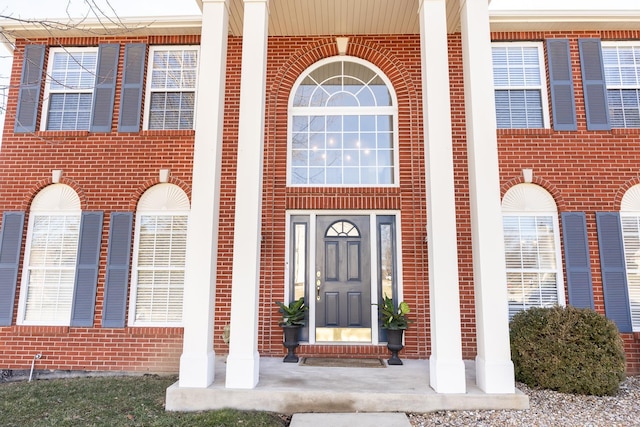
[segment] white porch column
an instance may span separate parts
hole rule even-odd
[[[268,0],[244,0],[244,12],[238,146],[234,238],[230,341],[230,351],[227,359],[226,388],[254,388],[258,382],[259,374],[259,355],[257,349],[258,335],[258,298],[260,275],[261,216],[265,102],[267,38],[268,22]]]
[[[196,127],[195,135],[191,209],[187,234],[183,312],[184,334],[183,351],[180,361],[179,386],[205,388],[214,382],[213,320],[217,257],[222,136],[223,128],[228,28],[228,0],[202,0],[202,26],[199,68],[199,82],[195,121]]]
[[[425,160],[428,216],[427,221],[427,234],[429,265],[430,321],[431,327],[430,386],[439,393],[465,393],[466,388],[464,363],[462,359],[456,225],[453,167],[448,55],[445,0],[419,0],[421,44],[422,92],[425,147]]]
[[[515,393],[513,364],[510,359],[508,320],[508,307],[503,233],[499,186],[499,174],[489,20],[487,1],[471,0],[460,0],[462,32],[466,117],[466,129],[468,156],[473,257],[477,337],[476,378],[478,386],[487,393]]]

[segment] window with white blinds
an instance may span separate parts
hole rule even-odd
[[[640,128],[640,42],[602,42],[602,52],[605,75],[610,122],[611,126],[617,128]]]
[[[90,126],[94,87],[96,74],[98,47],[90,48],[54,48],[50,50],[43,108],[47,120],[43,120],[43,130],[88,130]]]
[[[562,263],[557,206],[551,194],[540,186],[530,183],[523,183],[511,187],[505,194],[502,201],[503,229],[505,248],[505,259],[509,312],[509,318],[521,311],[533,307],[542,307],[565,304]]]
[[[179,323],[182,319],[182,306],[184,283],[184,274],[187,222],[187,216],[140,215],[139,219],[141,223],[140,227],[137,264],[137,291],[135,308],[136,312],[136,323]]]
[[[640,331],[640,213],[629,213],[621,213],[621,218],[624,247],[627,281],[629,295],[629,299],[633,330]]]
[[[542,215],[505,215],[503,219],[509,312],[510,318],[518,312],[533,307],[545,307],[559,304],[558,280],[560,267],[557,257],[557,249],[556,244],[558,237],[557,217]]]
[[[65,326],[70,325],[80,228],[81,216],[80,200],[75,191],[69,186],[62,184],[54,184],[46,187],[35,196],[31,205],[24,258],[17,323],[28,325],[53,325]]]
[[[199,48],[198,46],[155,46],[150,48],[145,111],[144,128],[152,130],[187,129],[194,129],[194,116]]]
[[[496,116],[498,128],[549,128],[549,118],[544,60],[542,43],[533,42],[521,43],[510,42],[506,43],[492,43],[492,53]]]
[[[27,293],[24,319],[25,323],[68,324],[70,319],[77,253],[79,233],[80,215],[33,215],[32,220],[31,241],[29,252]]]
[[[180,326],[182,322],[185,263],[188,217],[188,198],[180,188],[171,184],[160,184],[153,187],[144,194],[139,203],[136,219],[132,279],[132,290],[129,319],[129,326]]]

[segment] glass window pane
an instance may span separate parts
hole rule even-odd
[[[395,113],[389,114],[389,109],[378,115],[374,109],[391,106],[389,90],[383,78],[367,66],[354,62],[339,60],[316,68],[302,78],[302,84],[297,87],[292,106],[295,110],[290,131],[290,185],[390,185],[394,183],[393,159],[395,147],[393,124]],[[314,107],[311,114],[305,115],[304,108]],[[360,107],[366,107],[366,114],[357,114]],[[326,108],[326,114],[318,114],[318,107]],[[379,157],[378,149],[384,150]],[[353,109],[354,113],[344,114]],[[302,98],[312,98],[309,102]],[[311,169],[303,169],[308,164]]]

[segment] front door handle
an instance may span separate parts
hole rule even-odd
[[[316,282],[316,300],[319,301],[320,301],[321,298],[320,295],[321,279],[320,281],[321,272],[319,271],[317,271],[316,276],[317,277]]]

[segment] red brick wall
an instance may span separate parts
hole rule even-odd
[[[112,133],[54,132],[14,135],[13,128],[24,40],[17,45],[0,165],[0,210],[27,210],[34,195],[50,182],[51,169],[64,169],[63,181],[79,192],[84,210],[104,210],[105,219],[94,328],[12,326],[0,329],[0,369],[25,369],[36,352],[43,351],[42,369],[72,369],[177,371],[183,331],[179,328],[143,328],[101,329],[100,324],[103,297],[109,214],[114,211],[134,211],[140,194],[157,182],[159,168],[171,168],[171,180],[190,195],[193,131],[143,131],[138,134],[116,133],[120,93],[117,89]],[[269,39],[265,132],[261,277],[259,325],[259,350],[262,355],[281,356],[284,352],[275,301],[284,299],[286,210],[291,209],[396,209],[401,211],[404,298],[412,305],[414,322],[406,334],[405,358],[428,358],[430,351],[428,272],[426,243],[426,212],[420,76],[419,36],[351,36],[347,54],[371,61],[389,77],[396,92],[399,108],[400,187],[396,188],[286,188],[287,102],[293,83],[306,68],[321,59],[337,54],[334,37],[278,37]],[[640,181],[636,168],[638,162],[636,144],[640,131],[587,132],[576,40],[580,37],[640,38],[640,32],[584,33],[521,33],[493,34],[494,40],[542,40],[552,37],[570,38],[578,123],[577,132],[498,130],[502,193],[521,181],[521,168],[533,168],[534,182],[546,188],[554,197],[560,211],[586,211],[597,311],[604,312],[594,211],[617,210],[623,190]],[[218,354],[229,351],[221,339],[223,327],[229,323],[239,100],[241,38],[229,37],[223,152],[214,346]],[[449,36],[454,164],[463,346],[464,359],[473,359],[476,351],[467,162],[460,35]],[[383,346],[312,345],[300,347],[300,354],[387,354]],[[629,371],[640,372],[640,346],[635,335],[625,334]],[[120,38],[120,42],[141,41],[149,43],[198,43],[198,37]],[[63,44],[96,45],[102,38],[62,40]],[[118,83],[122,73],[122,46]],[[38,40],[55,45],[58,41]]]

